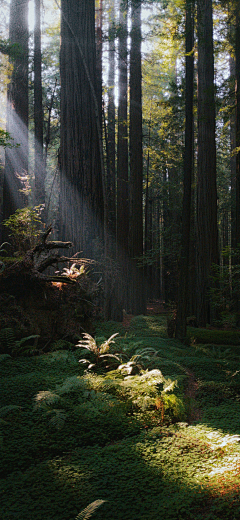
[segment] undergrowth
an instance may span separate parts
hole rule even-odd
[[[196,339],[188,346],[167,337],[165,317],[141,317],[132,319],[130,327],[126,330],[113,323],[96,326],[96,345],[101,345],[117,331],[113,353],[118,355],[124,367],[130,363],[140,366],[135,373],[120,369],[97,365],[94,372],[84,371],[80,349],[56,350],[57,344],[47,354],[34,357],[13,357],[7,353],[0,356],[0,455],[0,517],[4,520],[72,520],[90,515],[99,520],[111,519],[122,520],[238,520],[240,516],[240,374],[238,345],[227,342],[214,343],[215,331],[207,331],[208,341],[201,343]]]

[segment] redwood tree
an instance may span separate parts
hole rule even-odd
[[[197,5],[198,49],[198,154],[197,177],[197,286],[196,295],[197,303],[196,307],[197,311],[197,321],[199,326],[205,326],[210,319],[209,290],[211,267],[213,263],[218,263],[218,240],[217,217],[216,162],[215,123],[214,75],[213,40],[212,0],[198,0]]]
[[[129,217],[128,194],[128,118],[127,111],[128,107],[127,100],[128,82],[127,73],[128,69],[127,58],[127,32],[128,2],[125,0],[121,1],[120,5],[119,26],[119,42],[118,53],[119,57],[118,66],[119,71],[118,86],[118,130],[117,153],[117,257],[121,262],[121,257],[125,258],[128,251],[128,235]]]
[[[43,116],[42,93],[42,72],[41,68],[42,64],[41,51],[41,0],[35,0],[35,16],[34,39],[34,124],[35,146],[35,203],[38,204],[44,203],[45,199],[45,190],[44,186],[45,176],[45,172],[43,152]]]
[[[3,190],[3,218],[7,218],[17,209],[23,207],[26,203],[26,199],[21,191],[24,187],[27,180],[28,164],[28,33],[28,0],[12,0],[10,6],[10,14],[9,35],[10,43],[15,45],[15,51],[12,60],[13,67],[7,94],[7,130],[12,136],[15,147],[6,149],[5,172]]]
[[[186,336],[186,320],[187,314],[188,292],[189,264],[190,242],[191,206],[191,197],[193,170],[193,100],[194,60],[194,0],[186,0],[185,44],[186,54],[186,61],[185,68],[186,72],[185,103],[185,142],[184,165],[184,189],[183,200],[182,223],[182,244],[180,264],[180,269],[177,312],[176,329],[176,336],[182,339]]]
[[[60,178],[60,223],[61,238],[71,240],[78,251],[83,251],[85,256],[92,257],[97,255],[96,246],[102,238],[103,210],[103,198],[101,140],[101,119],[97,95],[95,31],[95,0],[83,0],[77,3],[73,0],[62,0],[61,35],[60,69],[61,79],[61,139],[60,162],[61,169]]]
[[[143,163],[142,140],[142,101],[141,68],[141,0],[132,0],[131,13],[132,28],[131,33],[130,68],[130,170],[130,179],[129,202],[130,215],[129,228],[129,252],[131,260],[131,268],[129,280],[129,305],[133,314],[144,314],[146,310],[145,291],[143,269],[138,266],[138,260],[143,254],[143,203],[142,199],[143,193]]]
[[[240,246],[240,149],[239,151],[240,143],[240,8],[238,0],[234,1],[235,9],[235,73],[236,85],[235,89],[236,99],[236,160],[236,246]]]
[[[116,33],[115,25],[115,0],[111,0],[109,3],[109,61],[108,84],[108,126],[107,137],[108,169],[107,181],[108,203],[108,211],[109,231],[112,238],[113,245],[111,249],[114,253],[114,257],[116,254],[115,242],[116,238],[116,162],[115,158],[116,152],[116,134],[115,97],[115,31]]]

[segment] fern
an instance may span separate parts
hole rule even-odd
[[[141,349],[137,351],[136,352],[130,359],[129,361],[124,364],[120,365],[118,368],[122,374],[129,375],[135,375],[142,372],[145,367],[152,358],[158,356],[158,353],[154,348],[150,347],[146,347],[148,348]]]
[[[115,343],[114,338],[119,334],[117,333],[113,334],[109,339],[105,341],[98,347],[96,342],[94,338],[90,335],[86,333],[82,335],[84,339],[79,341],[77,345],[75,345],[79,347],[88,350],[94,354],[102,354],[106,353],[109,349],[110,348],[110,344]]]
[[[76,279],[85,274],[86,274],[85,267],[84,265],[81,265],[80,269],[76,268],[76,263],[74,263],[68,268],[63,268],[62,276],[68,277],[68,278],[72,279]]]
[[[101,353],[103,353],[109,350],[110,345],[116,342],[114,341],[113,337],[114,338],[120,333],[115,333],[109,337],[105,342],[101,344],[100,349]]]
[[[79,341],[76,346],[81,348],[90,352],[93,362],[92,362],[87,359],[80,359],[79,362],[88,365],[88,369],[95,368],[93,367],[98,366],[102,363],[106,363],[107,357],[110,362],[114,360],[119,362],[121,361],[118,355],[109,353],[108,352],[112,343],[115,343],[114,339],[118,334],[117,332],[111,336],[99,346],[97,344],[95,339],[90,335],[84,332],[83,337],[84,339]]]
[[[37,409],[46,408],[46,406],[51,405],[56,403],[60,400],[60,396],[57,394],[50,391],[40,391],[34,398],[35,404],[34,408]]]
[[[0,343],[3,349],[6,350],[12,351],[13,347],[14,348],[16,341],[14,332],[12,328],[3,328],[0,332]]]
[[[51,417],[50,422],[57,430],[60,430],[64,426],[67,416],[67,415],[63,409],[53,409],[48,413],[53,414],[53,417]]]
[[[39,335],[32,335],[21,339],[17,341],[15,341],[15,344],[12,349],[12,352],[15,353],[24,355],[28,354],[32,354],[38,352],[38,350],[36,347],[38,341]],[[25,345],[26,341],[27,342],[32,340],[34,340],[34,345]]]
[[[86,389],[86,383],[80,377],[76,376],[72,376],[70,377],[69,377],[64,381],[62,385],[58,385],[56,386],[56,390],[60,396],[61,395],[67,394],[73,392],[85,391]]]
[[[98,349],[97,344],[94,338],[90,335],[86,333],[82,335],[84,339],[78,342],[78,343],[76,346],[81,348],[84,349],[88,350],[94,354],[96,354],[98,353]]]
[[[10,355],[8,354],[1,354],[0,357],[0,363],[7,360],[12,359]]]
[[[23,338],[19,340],[16,340],[14,332],[12,328],[3,328],[0,332],[0,344],[3,350],[7,350],[14,354],[31,354],[37,352],[36,346],[37,340],[38,342],[39,335],[33,335]],[[25,343],[30,341],[34,340],[35,346],[29,345],[25,345]]]
[[[12,245],[7,242],[5,242],[1,244],[0,247],[0,254],[4,253],[8,253],[7,252],[4,248],[3,250],[3,246],[8,245]],[[5,269],[5,263],[2,261],[0,261],[0,275]],[[1,133],[1,129],[0,131]]]
[[[14,411],[18,411],[22,408],[20,406],[14,405],[10,405],[2,407],[0,409],[0,416],[3,417],[9,413],[13,412]]]
[[[88,520],[92,515],[95,511],[97,509],[105,502],[107,501],[98,499],[87,506],[84,510],[79,513],[75,519],[76,520]]]
[[[49,352],[44,355],[42,359],[42,361],[47,363],[62,362],[66,362],[73,365],[77,364],[77,360],[71,352],[64,350],[54,350],[53,352]]]

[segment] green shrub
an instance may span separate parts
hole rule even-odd
[[[23,252],[27,251],[31,247],[35,246],[40,234],[41,230],[41,213],[44,207],[43,205],[32,207],[25,207],[21,209],[17,209],[16,212],[3,222],[3,224],[8,230],[14,250],[19,252]]]

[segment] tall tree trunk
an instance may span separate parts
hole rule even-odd
[[[14,140],[13,143],[19,145],[11,149],[6,149],[5,164],[5,173],[3,189],[3,218],[9,217],[15,210],[24,206],[28,202],[26,197],[20,190],[24,188],[27,182],[28,164],[28,0],[12,0],[10,7],[10,16],[9,37],[11,44],[16,44],[16,56],[13,61],[13,69],[7,93],[7,130],[11,135]]]
[[[235,71],[236,75],[236,86],[235,90],[236,94],[236,151],[237,149],[236,156],[236,246],[240,246],[240,153],[239,149],[240,145],[240,8],[239,3],[237,0],[235,3],[235,21],[236,25],[235,36],[235,55],[236,67]]]
[[[230,120],[230,136],[231,156],[230,160],[231,178],[231,246],[234,250],[236,247],[236,151],[235,153],[236,145],[236,118],[234,94],[235,90],[235,76],[236,72],[235,59],[234,57],[230,56],[230,92],[231,101],[234,105],[234,109],[231,115]]]
[[[98,0],[97,14],[96,19],[96,68],[97,90],[97,96],[99,108],[99,113],[102,114],[102,51],[103,51],[102,47],[103,41],[102,29],[103,13],[103,0]]]
[[[197,321],[199,326],[205,326],[210,319],[209,292],[209,279],[211,272],[211,267],[213,263],[218,263],[218,240],[217,217],[216,162],[215,125],[214,73],[213,44],[212,0],[198,0],[198,11],[197,15],[198,23],[198,157],[197,180],[197,289],[196,293],[197,303]]]
[[[148,254],[152,249],[153,245],[152,240],[152,190],[150,185],[149,187],[149,179],[150,157],[149,149],[148,148],[147,159],[146,184],[145,197],[145,207],[144,216],[145,220],[144,239],[144,254],[147,259]],[[145,268],[146,290],[146,298],[152,298],[152,265],[146,264]],[[148,125],[148,146],[150,149],[151,138],[151,113]]]
[[[61,37],[60,67],[61,81],[61,141],[60,162],[61,166],[60,179],[60,228],[61,238],[71,240],[78,251],[82,251],[86,257],[93,257],[99,254],[97,247],[103,236],[103,194],[104,190],[103,177],[103,169],[101,149],[101,120],[97,98],[95,30],[95,0],[83,0],[77,3],[73,0],[62,0]]]
[[[108,84],[108,134],[107,138],[108,142],[108,177],[107,181],[108,203],[108,210],[109,230],[111,237],[111,250],[114,255],[116,255],[116,250],[115,246],[116,242],[116,163],[115,159],[116,149],[116,134],[115,127],[116,123],[115,108],[115,4],[115,0],[110,0],[109,21],[109,61]]]
[[[132,2],[131,17],[132,22],[131,37],[130,64],[130,195],[129,199],[130,203],[129,248],[129,252],[131,260],[131,275],[129,280],[130,298],[130,303],[132,314],[144,314],[146,311],[146,303],[143,268],[139,268],[137,259],[143,255],[143,205],[142,201],[143,191],[143,163],[142,140],[142,99],[141,76],[141,0],[136,0]]]
[[[129,196],[128,173],[128,108],[128,101],[127,97],[128,89],[128,58],[127,41],[128,31],[127,27],[128,19],[128,0],[120,0],[119,11],[119,27],[118,50],[118,119],[117,142],[117,208],[116,231],[116,252],[117,258],[120,268],[120,275],[118,281],[118,299],[121,304],[122,309],[127,307],[127,284],[129,264],[128,261],[128,242],[129,220]]]
[[[180,263],[180,271],[178,297],[176,325],[176,337],[183,339],[186,335],[186,325],[188,294],[189,265],[190,243],[191,213],[191,198],[193,167],[193,100],[194,60],[194,4],[193,0],[186,0],[186,21],[185,25],[186,51],[186,79],[185,102],[185,143],[184,166],[184,189],[183,200],[182,223],[182,245]]]
[[[34,39],[34,125],[35,147],[35,204],[43,204],[45,200],[45,188],[44,184],[45,180],[45,169],[43,153],[43,117],[42,94],[42,75],[41,68],[42,64],[41,51],[41,0],[35,0],[35,16]]]
[[[127,19],[128,9],[125,1],[120,3],[119,34],[119,46],[118,50],[119,54],[119,61],[118,66],[119,70],[118,91],[118,130],[117,153],[117,256],[121,255],[124,251],[125,255],[128,250],[129,209],[128,190],[128,147],[127,94],[128,85],[127,72],[128,68],[127,61]]]

